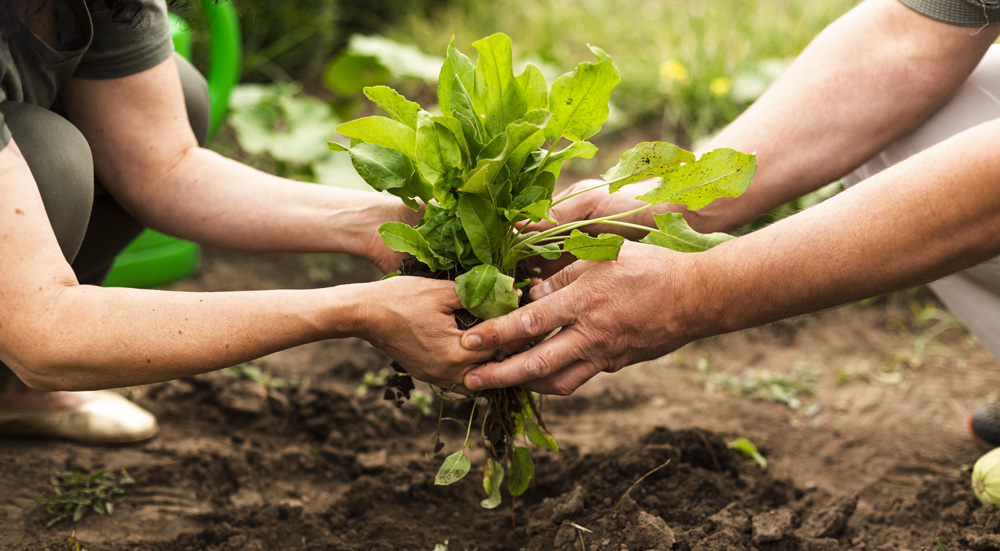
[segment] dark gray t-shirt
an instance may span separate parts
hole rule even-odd
[[[983,26],[994,23],[1000,22],[1000,0],[899,0],[905,5],[920,13],[939,21],[962,26]]]
[[[27,103],[50,109],[56,104],[59,94],[72,77],[100,79],[124,77],[153,67],[171,55],[173,49],[164,0],[142,0],[144,13],[140,25],[134,26],[113,22],[103,0],[50,0],[60,41],[56,49],[27,28],[14,40],[0,42],[0,101],[14,101]],[[11,136],[0,112],[0,148],[6,145]]]

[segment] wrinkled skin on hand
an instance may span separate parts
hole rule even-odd
[[[492,351],[468,351],[459,344],[463,332],[458,329],[453,312],[461,307],[453,282],[418,277],[396,276],[382,281],[364,284],[364,301],[360,308],[358,335],[385,352],[415,378],[445,388],[461,382],[463,373],[472,365],[486,361],[493,355]]]
[[[562,329],[550,338],[502,362],[483,365],[467,372],[464,386],[474,390],[517,385],[542,394],[567,395],[600,372],[615,372],[628,365],[662,356],[697,338],[688,325],[685,316],[692,302],[683,289],[697,289],[697,275],[690,268],[696,254],[675,252],[655,246],[625,242],[617,261],[588,262],[577,261],[532,290],[533,302],[508,315],[488,321],[468,330],[463,337],[463,345],[472,349],[493,348],[528,337],[545,335],[558,328]]]

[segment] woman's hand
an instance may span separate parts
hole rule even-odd
[[[355,333],[386,353],[417,379],[446,388],[456,383],[461,384],[465,372],[493,356],[493,350],[468,351],[459,344],[463,332],[458,329],[453,313],[462,307],[455,291],[455,282],[408,276],[397,276],[382,281],[362,284],[358,287],[365,297],[360,307],[359,324]]]

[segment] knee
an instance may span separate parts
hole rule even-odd
[[[189,121],[200,146],[206,145],[210,128],[211,114],[209,90],[205,79],[192,64],[180,55],[175,54],[175,59],[180,77]]]
[[[35,180],[52,226],[66,259],[71,262],[76,255],[83,240],[89,220],[94,196],[94,172],[92,152],[88,143],[82,133],[66,119],[50,111],[37,106],[15,102],[1,102],[0,107],[4,121],[25,158]]]

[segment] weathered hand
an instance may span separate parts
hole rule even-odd
[[[458,328],[452,312],[461,308],[453,282],[414,277],[398,276],[381,281],[359,285],[364,295],[359,314],[359,326],[355,333],[385,352],[417,379],[446,388],[455,383],[461,383],[464,371],[492,357],[493,351],[467,351],[459,344],[462,333]]]
[[[474,390],[518,385],[539,393],[567,395],[601,371],[615,372],[627,365],[655,358],[670,352],[695,338],[685,320],[688,298],[680,288],[695,288],[696,273],[690,269],[694,255],[678,253],[654,246],[625,242],[617,261],[575,262],[530,291],[535,301],[505,316],[485,322],[467,331],[463,337],[463,345],[471,350],[491,349],[523,338],[545,335],[558,328],[559,332],[541,343],[502,362],[483,365],[467,372],[464,386]]]

